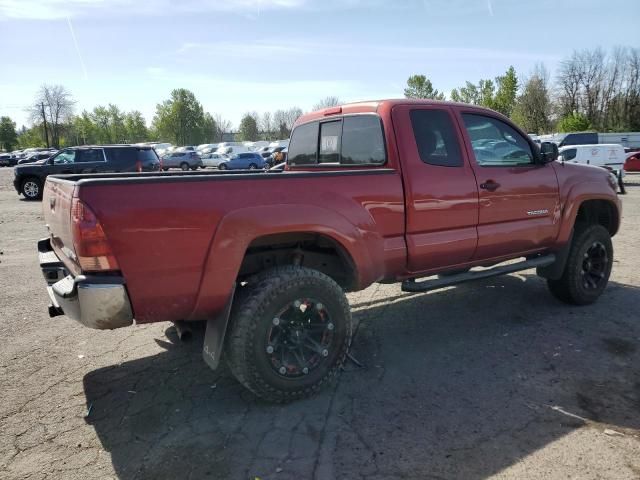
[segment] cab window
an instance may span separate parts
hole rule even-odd
[[[577,149],[575,148],[571,148],[573,149],[568,149],[562,152],[561,155],[564,160],[567,161],[575,159],[577,155]]]
[[[477,114],[462,114],[464,124],[470,139],[476,162],[480,167],[502,167],[525,166],[533,164],[534,158],[530,144],[524,137],[509,125],[495,118]]]

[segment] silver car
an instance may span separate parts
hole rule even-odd
[[[211,153],[206,153],[201,155],[202,162],[204,167],[211,167],[218,168],[220,164],[229,160],[228,156],[219,153],[213,152],[209,152]]]

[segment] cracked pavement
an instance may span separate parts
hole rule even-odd
[[[349,296],[358,330],[351,352],[363,367],[349,361],[337,382],[319,396],[284,406],[269,405],[255,399],[235,381],[224,367],[213,373],[201,360],[202,326],[197,326],[191,341],[180,343],[172,326],[164,323],[106,331],[89,330],[64,317],[49,319],[46,310],[48,299],[37,261],[36,241],[45,235],[40,203],[21,201],[11,186],[12,169],[0,168],[0,318],[3,326],[0,342],[0,479],[172,479],[432,479],[521,478],[640,479],[640,236],[640,175],[629,175],[621,233],[613,239],[616,257],[610,286],[596,306],[570,307],[555,301],[532,271],[424,294],[406,295],[395,285],[377,285]]]

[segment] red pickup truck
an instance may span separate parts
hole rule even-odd
[[[49,285],[51,316],[64,314],[92,328],[108,329],[159,321],[207,321],[203,357],[215,369],[223,351],[234,376],[255,394],[272,401],[286,401],[315,393],[336,375],[348,352],[352,331],[349,306],[344,292],[363,289],[375,282],[401,282],[404,291],[419,292],[534,267],[547,281],[552,294],[566,303],[587,304],[596,300],[606,287],[613,262],[611,237],[618,231],[621,214],[615,183],[602,168],[556,162],[558,148],[549,143],[538,147],[520,129],[499,113],[469,105],[434,101],[388,100],[344,105],[304,115],[297,122],[291,136],[287,167],[281,172],[205,172],[49,176],[44,189],[43,213],[51,235],[38,243],[40,264]]]

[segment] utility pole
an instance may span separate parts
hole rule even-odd
[[[50,147],[48,134],[47,127],[46,117],[44,108],[44,104],[45,103],[41,102],[41,109],[43,121],[44,132],[47,149],[48,148]]]

